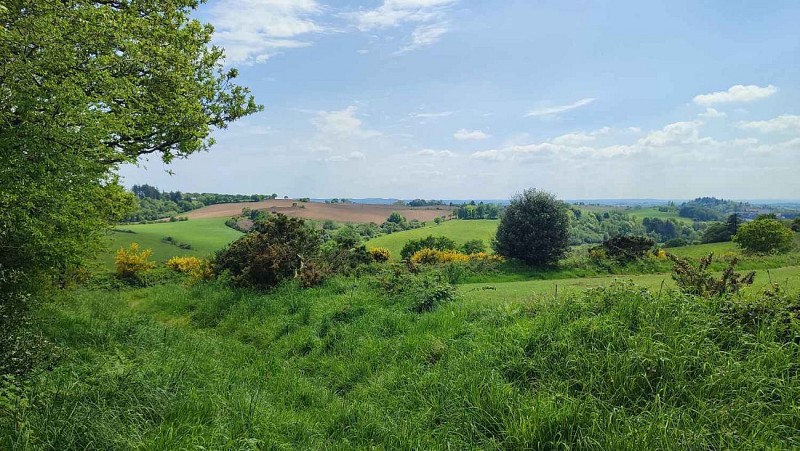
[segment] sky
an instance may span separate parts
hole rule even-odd
[[[226,65],[240,69],[239,83],[248,86],[265,110],[213,133],[217,142],[210,150],[166,166],[155,157],[121,169],[125,184],[149,183],[167,191],[276,194],[297,197],[503,199],[529,187],[543,189],[568,199],[631,198],[683,199],[706,196],[742,199],[799,199],[800,195],[800,1],[763,2],[743,0],[682,1],[450,0],[209,0],[194,16],[215,26],[215,44],[226,48]]]

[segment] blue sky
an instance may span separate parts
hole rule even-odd
[[[800,1],[552,1],[422,0],[328,1],[304,0],[212,0],[197,12],[198,19],[216,25],[216,43],[226,48],[229,65],[240,68],[240,82],[250,87],[266,110],[214,133],[218,143],[209,151],[166,166],[155,159],[121,170],[127,184],[150,183],[168,190],[284,194],[297,197],[505,198],[529,186],[548,190],[566,198],[686,198],[707,195],[735,198],[798,198],[800,186]]]

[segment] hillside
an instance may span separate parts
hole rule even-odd
[[[330,204],[314,202],[299,202],[291,200],[281,200],[277,199],[258,202],[246,202],[214,205],[194,210],[185,214],[189,219],[229,217],[239,215],[244,207],[254,210],[263,210],[275,213],[280,213],[293,217],[316,220],[330,220],[336,222],[359,223],[383,223],[393,211],[397,211],[409,220],[430,221],[437,217],[449,215],[451,208],[447,206],[431,207],[408,207],[388,205],[351,203],[345,204]]]
[[[382,247],[390,250],[393,259],[399,259],[401,250],[407,241],[426,237],[430,235],[437,236],[445,236],[450,238],[460,245],[470,240],[482,240],[488,247],[495,234],[498,222],[497,220],[450,220],[437,225],[429,225],[422,228],[388,234],[367,241],[367,247]]]

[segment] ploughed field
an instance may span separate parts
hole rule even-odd
[[[344,223],[383,223],[393,211],[400,212],[407,220],[431,221],[437,217],[449,215],[452,208],[444,205],[433,207],[415,207],[369,204],[328,204],[316,202],[300,202],[293,200],[280,200],[276,199],[258,202],[247,202],[212,205],[188,212],[183,215],[190,219],[229,217],[239,215],[243,208],[247,208],[284,214],[288,216],[314,220],[328,220]]]

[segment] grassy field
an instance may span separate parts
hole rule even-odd
[[[161,262],[165,261],[174,256],[191,255],[205,257],[239,237],[241,233],[226,226],[224,218],[207,218],[186,221],[136,225],[122,225],[117,227],[117,231],[111,233],[109,239],[109,247],[110,251],[102,256],[101,262],[109,268],[113,263],[113,252],[122,247],[127,247],[133,242],[139,243],[142,249],[153,249],[153,260]],[[164,237],[171,237],[179,242],[191,245],[192,249],[183,249],[175,245],[163,242]]]
[[[386,235],[375,238],[367,242],[367,247],[381,247],[389,249],[393,259],[399,260],[401,250],[408,240],[424,238],[430,235],[439,236],[445,236],[450,238],[460,245],[470,240],[478,239],[484,241],[488,247],[495,234],[499,220],[451,220],[438,225],[432,225],[421,228]]]
[[[660,296],[620,284],[601,291],[561,294],[557,299],[529,284],[507,284],[495,291],[463,287],[461,295],[423,314],[412,311],[416,290],[393,294],[367,279],[337,278],[316,289],[300,290],[291,284],[266,295],[212,284],[189,287],[179,284],[115,291],[71,291],[59,295],[40,310],[42,334],[60,348],[60,359],[26,384],[24,392],[0,392],[16,402],[0,404],[0,449],[730,449],[796,449],[800,444],[797,402],[800,397],[800,380],[796,376],[800,344],[782,335],[782,322],[742,322],[724,313],[717,301],[685,298],[668,291]],[[413,288],[417,282],[413,278],[402,285]]]
[[[665,212],[659,211],[657,207],[653,207],[649,208],[632,208],[622,209],[622,211],[630,216],[641,220],[645,218],[676,219],[674,220],[688,224],[692,224],[693,220],[689,218],[680,217],[677,212],[672,211],[670,212]]]

